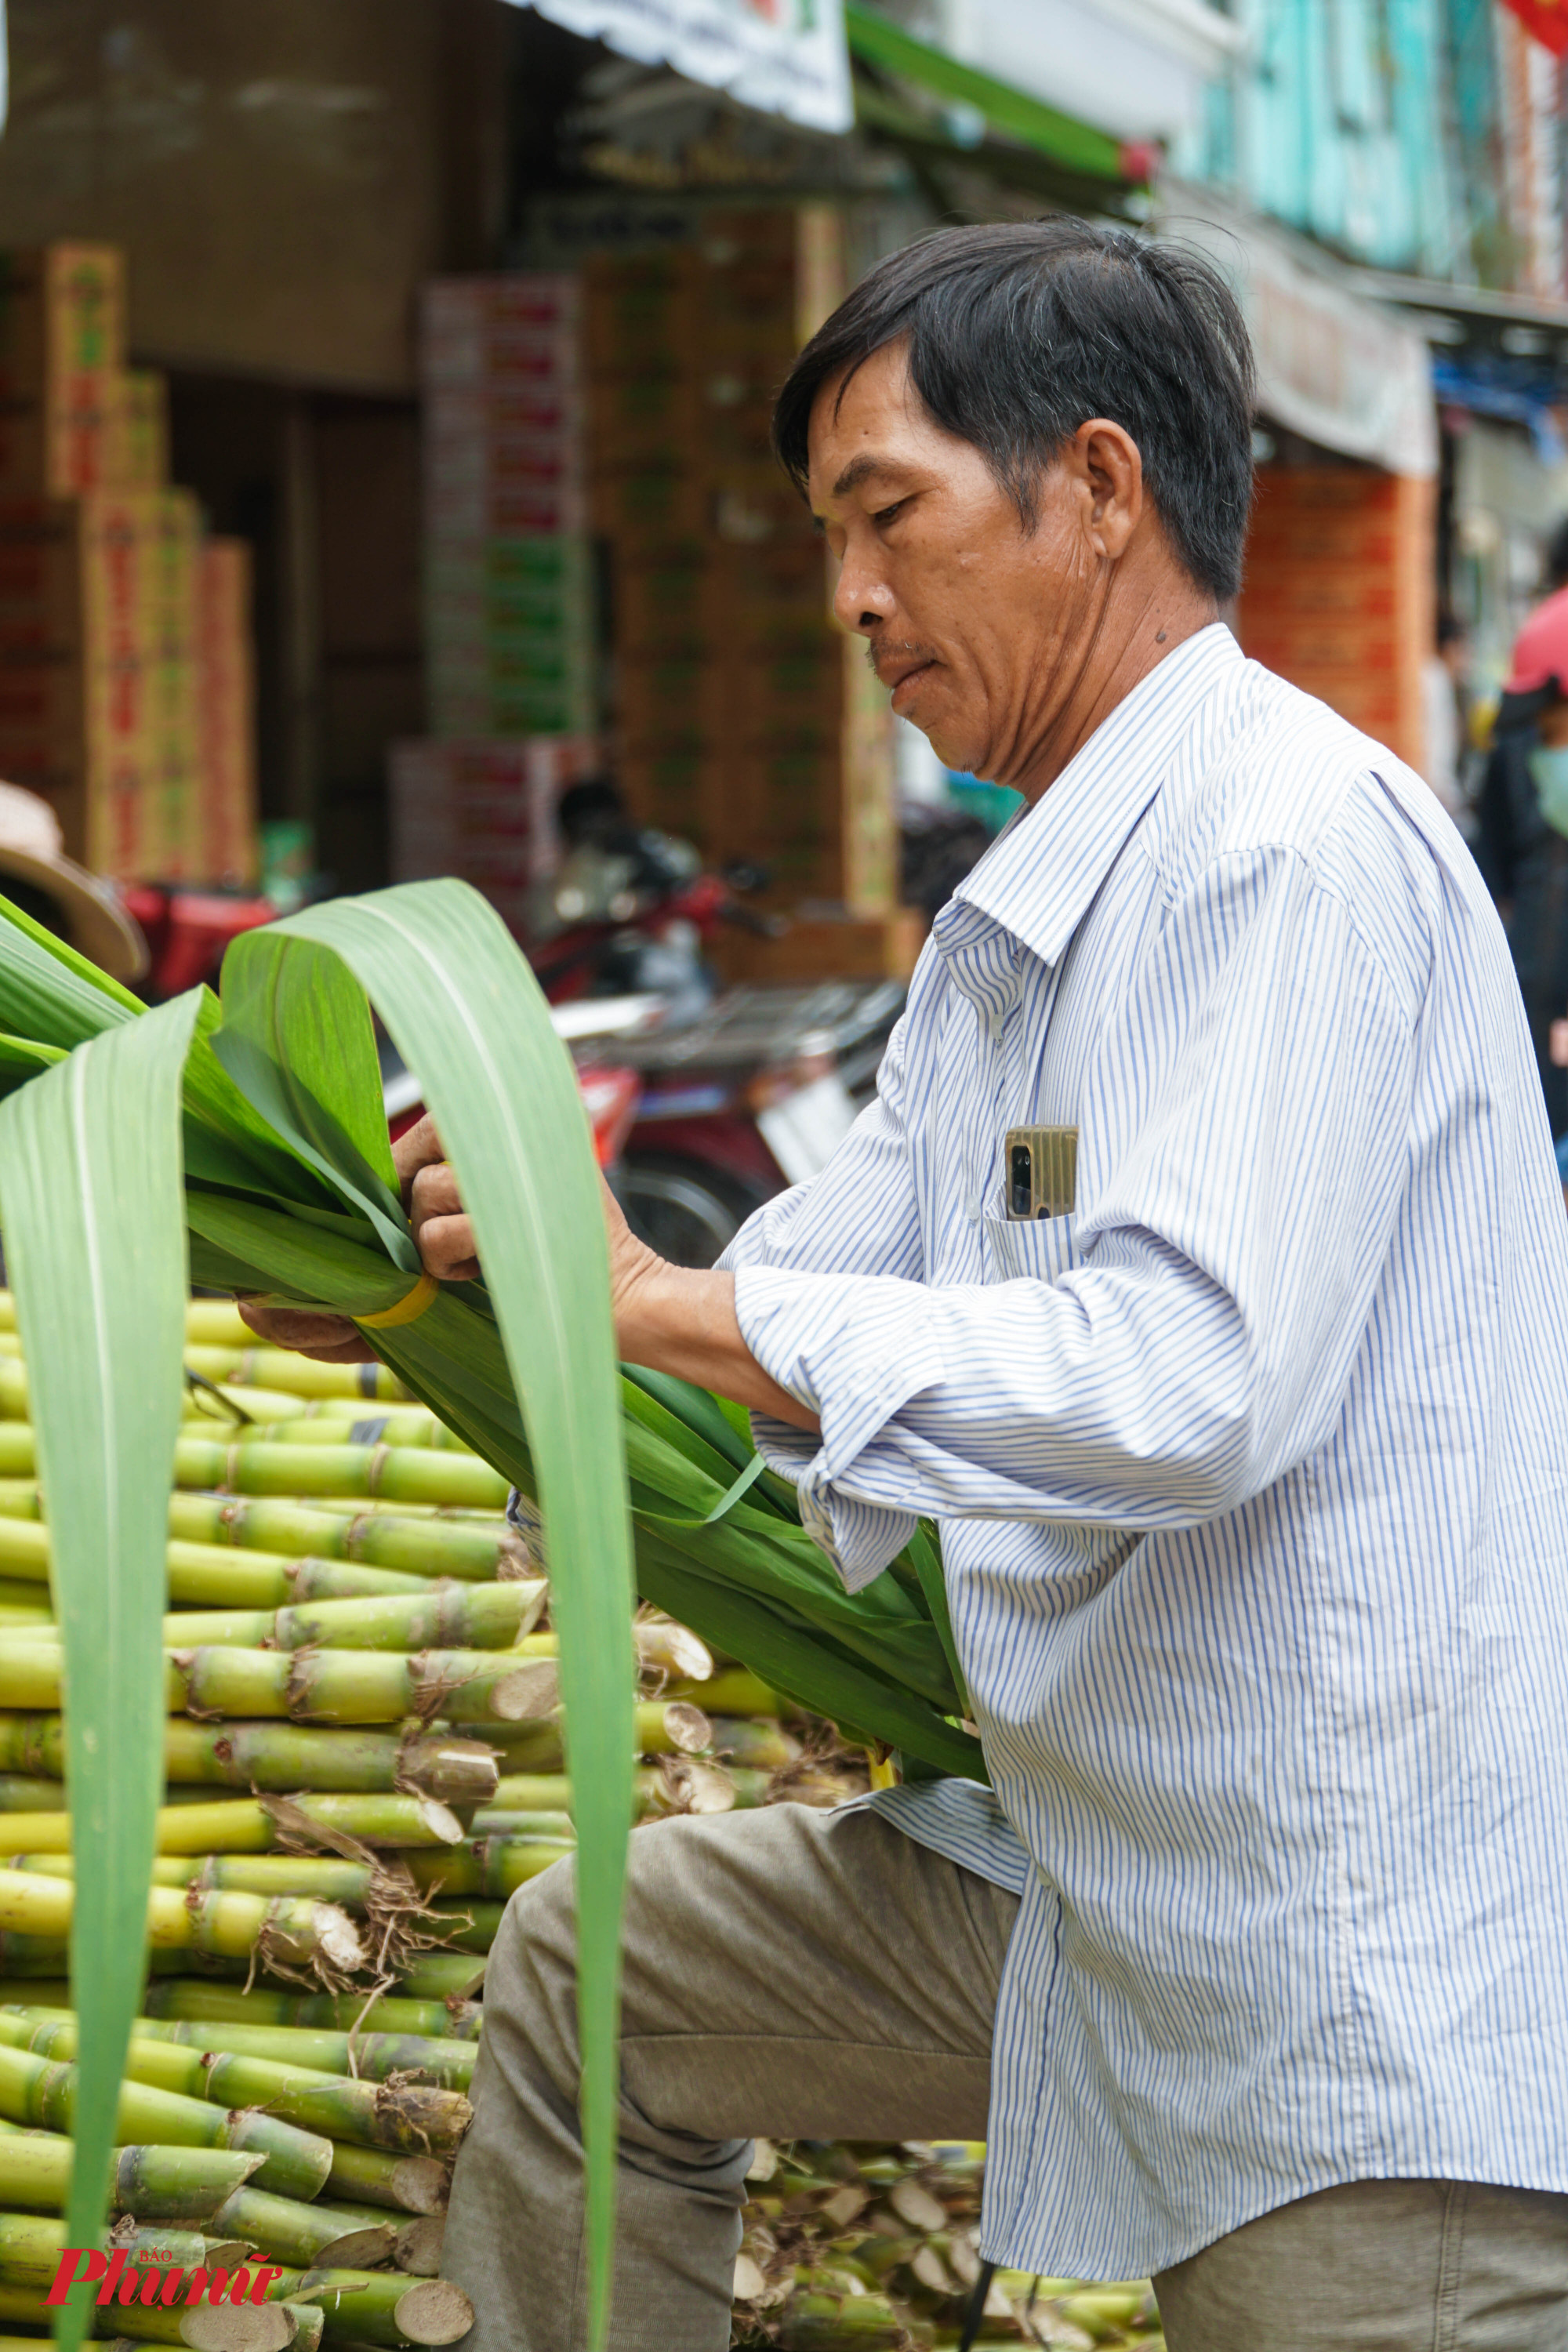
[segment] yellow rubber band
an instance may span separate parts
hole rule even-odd
[[[426,1272],[395,1306],[381,1312],[359,1316],[353,1318],[360,1327],[367,1328],[394,1328],[410,1323],[427,1310],[438,1295],[438,1283],[432,1275]]]

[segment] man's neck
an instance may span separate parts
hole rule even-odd
[[[1213,598],[1183,577],[1148,582],[1145,592],[1110,597],[1081,641],[1067,656],[1073,673],[1026,772],[1009,780],[1031,804],[1038,800],[1114,710],[1171,652],[1220,618]]]

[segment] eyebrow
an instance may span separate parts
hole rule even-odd
[[[871,477],[889,470],[887,461],[868,452],[854,458],[839,476],[833,487],[832,495],[837,498],[847,496]]]

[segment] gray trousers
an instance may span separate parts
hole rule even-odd
[[[835,1815],[789,1804],[758,1811],[677,1819],[633,1836],[626,1915],[619,2203],[610,2352],[724,2352],[751,2138],[980,2139],[986,2130],[992,2021],[1016,1900],[865,1812]],[[1563,2352],[1568,2346],[1568,2197],[1436,2180],[1352,2182],[1274,2210],[1155,2279],[1170,2352]],[[580,2352],[585,2342],[572,1868],[563,1864],[521,1890],[508,1909],[489,1962],[473,2124],[457,2164],[442,2270],[470,2294],[478,2316],[464,2352]]]

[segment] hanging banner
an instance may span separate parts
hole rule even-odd
[[[855,121],[841,0],[532,0],[540,15],[584,37],[603,39],[610,47],[644,63],[666,63],[690,79],[722,89],[735,100],[820,131],[848,131]]]
[[[1232,284],[1251,336],[1258,370],[1259,408],[1267,417],[1321,446],[1406,476],[1429,477],[1437,471],[1438,450],[1430,356],[1423,335],[1396,314],[1361,299],[1305,253],[1259,223],[1223,205],[1210,192],[1165,182],[1161,235],[1201,248]]]

